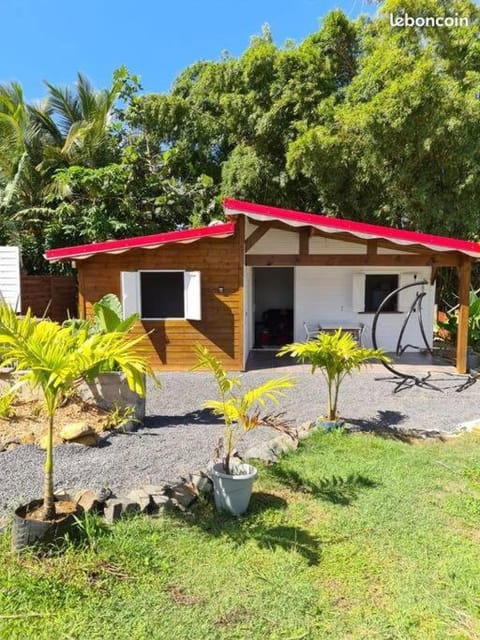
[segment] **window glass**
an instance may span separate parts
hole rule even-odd
[[[366,275],[365,282],[365,312],[376,312],[378,308],[387,295],[398,288],[398,275],[394,274],[378,274],[373,275]],[[389,300],[386,306],[383,307],[382,311],[389,312],[394,312],[398,310],[398,293]]]
[[[169,271],[165,272],[140,272],[141,318],[184,318],[185,314],[184,295],[184,273],[176,271]]]

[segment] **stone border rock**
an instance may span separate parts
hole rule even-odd
[[[212,479],[205,472],[193,473],[187,478],[183,478],[175,484],[151,485],[145,485],[121,495],[115,495],[111,489],[104,488],[96,492],[89,489],[83,489],[75,494],[67,489],[57,491],[54,496],[58,499],[69,499],[80,505],[85,513],[94,513],[102,516],[107,523],[112,523],[123,517],[139,514],[154,516],[160,515],[168,508],[175,508],[185,511],[195,502],[200,495],[208,495],[213,489]]]
[[[55,495],[59,499],[70,499],[80,505],[86,513],[95,513],[101,515],[107,523],[111,524],[123,517],[138,514],[143,514],[155,517],[163,514],[169,508],[185,511],[190,508],[200,495],[207,496],[213,492],[213,482],[208,468],[189,474],[188,478],[182,478],[173,484],[151,485],[146,485],[133,489],[126,494],[116,495],[108,487],[96,492],[86,488],[73,495],[69,489],[57,491]],[[241,459],[255,459],[270,463],[275,463],[285,451],[297,449],[299,440],[308,436],[315,427],[315,423],[307,422],[297,428],[280,433],[272,428],[272,437],[261,443],[257,443],[242,451]]]
[[[181,478],[173,484],[167,483],[159,485],[148,484],[134,489],[124,494],[116,495],[108,487],[95,492],[87,488],[75,493],[67,489],[60,490],[55,493],[56,499],[68,499],[77,502],[86,513],[95,513],[103,517],[106,523],[111,524],[123,517],[140,514],[156,517],[160,516],[168,509],[188,510],[199,497],[211,495],[213,488],[213,482],[209,469],[211,462],[207,468],[190,474],[185,478]],[[267,439],[261,442],[250,443],[247,447],[242,448],[239,456],[242,460],[255,459],[271,464],[276,463],[283,454],[298,447],[299,441],[309,436],[312,431],[318,428],[314,422],[307,421],[297,428],[282,432],[271,428],[271,433]],[[392,427],[388,431],[399,436],[422,439],[456,437],[466,432],[480,428],[480,420],[474,420],[466,423],[459,424],[455,432],[447,433],[436,430],[418,429],[403,429]],[[348,424],[344,427],[347,431],[368,433],[369,429],[359,429]],[[0,533],[7,528],[4,520],[0,525]],[[375,428],[370,431],[375,434]]]

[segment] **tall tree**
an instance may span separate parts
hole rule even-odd
[[[479,130],[480,103],[478,99],[480,87],[478,41],[475,26],[447,29],[421,28],[391,29],[389,12],[397,16],[404,12],[414,16],[448,14],[470,16],[473,25],[479,16],[479,9],[470,2],[432,1],[401,2],[392,0],[385,4],[378,18],[365,26],[358,72],[346,88],[344,100],[336,105],[320,104],[318,124],[304,131],[289,147],[288,166],[292,175],[302,175],[310,180],[324,208],[332,213],[432,232],[477,237],[480,219]]]
[[[17,82],[0,87],[0,208],[2,240],[22,244],[24,266],[30,271],[44,270],[45,266],[42,256],[44,249],[48,244],[50,225],[58,221],[57,208],[58,204],[57,172],[69,167],[80,166],[93,169],[104,167],[120,159],[121,153],[118,144],[118,128],[114,121],[114,111],[117,101],[128,88],[131,79],[126,69],[119,69],[115,74],[110,88],[102,91],[95,91],[85,77],[79,73],[75,90],[57,87],[47,82],[48,96],[40,105],[25,104],[21,87]],[[81,237],[78,233],[74,241]]]

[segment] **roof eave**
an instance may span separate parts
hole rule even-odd
[[[341,219],[315,214],[290,210],[231,199],[226,198],[224,202],[227,215],[234,219],[238,215],[243,215],[259,221],[279,221],[295,228],[303,226],[311,226],[318,229],[327,234],[345,233],[362,240],[370,240],[377,239],[387,241],[399,247],[419,245],[438,253],[442,253],[448,251],[466,255],[474,261],[480,261],[480,243],[410,231],[398,230],[393,228]]]
[[[47,250],[44,255],[45,259],[52,263],[64,260],[69,261],[87,259],[95,255],[106,254],[120,254],[133,249],[154,249],[167,244],[178,243],[184,244],[207,238],[224,238],[233,235],[235,231],[235,221],[205,227],[169,232],[147,236],[142,236],[113,241],[102,242]]]

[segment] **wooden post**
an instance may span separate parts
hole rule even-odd
[[[246,252],[245,243],[245,234],[246,220],[245,216],[239,215],[236,222],[236,230],[238,251],[237,255],[239,295],[238,302],[238,329],[234,327],[233,344],[233,348],[235,355],[235,359],[239,365],[237,370],[245,371],[246,356],[249,356],[245,352],[246,348],[245,339],[245,293],[244,289],[245,257]],[[235,345],[237,340],[239,345],[238,351]],[[247,320],[250,322],[250,318]]]
[[[468,257],[463,257],[459,267],[459,297],[458,320],[456,366],[458,373],[466,373],[468,367],[467,362],[468,334],[469,304],[469,298],[471,271],[471,261]]]

